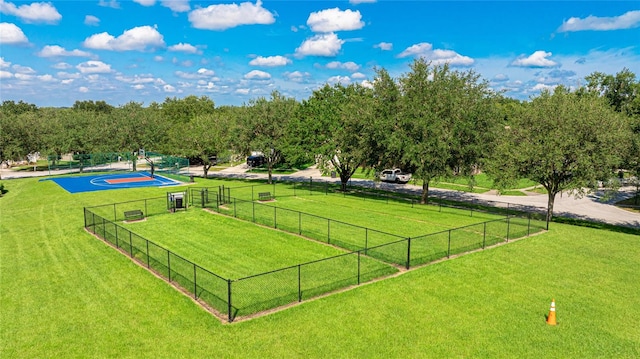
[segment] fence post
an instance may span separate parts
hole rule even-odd
[[[361,267],[360,263],[361,257],[360,259],[361,253],[361,251],[358,251],[357,266],[358,271],[357,272],[357,284],[360,285],[361,281]]]
[[[365,230],[365,255],[367,254],[368,244],[368,227],[366,227]]]
[[[276,196],[276,182],[274,179],[273,184],[273,198],[277,197]]]
[[[253,221],[255,224],[256,219],[255,221],[255,202],[252,202],[252,213]],[[253,188],[252,189],[253,191]],[[253,195],[252,196],[253,198]]]
[[[450,258],[451,239],[451,230],[449,230],[448,233],[448,247],[447,258]]]
[[[118,241],[118,228],[117,226],[113,226],[115,227],[115,234],[116,244]]]
[[[86,207],[83,207],[83,211],[84,219],[85,228],[87,228],[87,212]]]
[[[528,227],[527,236],[531,235],[530,234],[530,230],[531,218],[531,213],[528,213]]]
[[[252,201],[256,200],[254,198],[254,186],[251,186],[252,195],[251,199],[252,197]],[[255,220],[254,221],[255,223]]]
[[[300,302],[302,301],[301,284],[301,264],[298,264],[298,301]]]
[[[115,202],[113,206],[114,214],[114,221],[118,220],[117,219],[116,209],[116,205]]]
[[[147,199],[146,198],[144,202],[145,206],[145,211],[143,216],[145,219],[148,215],[147,203]]]
[[[133,258],[133,254],[132,237],[132,233],[133,232],[129,231],[129,236],[130,252],[130,257]],[[116,229],[116,234],[117,232],[117,227]]]
[[[194,285],[194,299],[198,300],[197,299],[197,284],[196,271],[196,267],[195,263],[193,263]]]
[[[406,269],[408,270],[410,267],[410,257],[411,243],[411,239],[410,236],[407,240],[408,245],[407,250],[407,256]]]
[[[507,243],[509,239],[510,225],[510,219],[511,218],[507,217],[507,230],[506,241]]]
[[[328,226],[327,227],[327,242],[329,245],[330,241],[330,219],[327,219]]]
[[[170,259],[170,251],[167,250],[167,259],[168,275],[168,279],[170,283],[171,281],[171,276]]]
[[[228,284],[228,321],[231,322],[233,321],[232,314],[232,300],[231,302],[232,296],[232,290],[231,279],[229,279],[227,280]]]
[[[274,228],[277,229],[277,207],[274,206],[273,209],[274,207]]]
[[[235,199],[233,203],[234,207],[233,205],[234,209],[234,217],[237,218],[236,205],[237,199]]]
[[[146,247],[147,263],[147,267],[150,268],[150,264],[149,251],[149,242],[150,241],[146,240]]]
[[[104,217],[102,218],[103,220],[103,239],[106,240],[106,221]]]
[[[484,224],[483,235],[483,240],[482,249],[485,249],[486,239],[486,224],[487,222],[482,223]]]
[[[299,213],[299,235],[301,235],[301,212],[297,212]]]

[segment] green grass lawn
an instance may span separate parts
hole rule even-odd
[[[553,223],[548,233],[407,272],[400,276],[361,286],[249,321],[225,325],[181,293],[83,230],[82,207],[163,195],[167,189],[131,189],[75,194],[69,194],[50,181],[39,182],[36,178],[2,181],[9,191],[0,201],[0,358],[80,357],[157,358],[194,357],[259,358],[341,357],[366,358],[478,357],[483,358],[640,358],[640,298],[637,285],[640,242],[638,235]],[[551,299],[555,299],[559,326],[547,326],[545,319]],[[198,180],[198,185],[231,184],[236,182]]]
[[[271,229],[229,217],[204,211],[198,208],[193,208],[188,211],[149,217],[144,221],[127,223],[124,227],[164,247],[169,250],[202,266],[225,278],[236,279],[343,254],[347,251],[302,238],[288,233]]]

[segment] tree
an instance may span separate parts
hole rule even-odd
[[[599,72],[595,72],[585,77],[587,81],[587,90],[595,92],[606,98],[610,106],[612,106],[616,112],[622,112],[630,115],[634,113],[640,114],[640,103],[638,99],[640,96],[640,83],[636,82],[636,75],[625,67],[623,70],[613,75],[606,74]]]
[[[480,76],[471,71],[462,72],[450,70],[449,65],[432,66],[423,59],[417,59],[411,66],[411,71],[400,79],[402,95],[398,129],[394,132],[397,139],[392,143],[391,153],[403,154],[400,161],[403,169],[413,172],[415,178],[423,181],[421,203],[428,202],[429,183],[435,179],[455,174],[470,175],[479,167],[485,154],[491,150],[493,127],[496,123],[497,116],[491,109],[491,100],[493,93],[489,90],[487,82],[480,80]]]
[[[341,179],[341,189],[345,191],[349,180],[358,168],[364,164],[371,154],[370,149],[366,146],[367,138],[363,135],[367,126],[371,124],[372,112],[372,95],[371,90],[357,84],[345,85],[337,84],[332,87],[327,85],[313,92],[312,96],[303,104],[304,121],[303,126],[307,126],[306,148],[319,157],[319,167],[324,170],[335,170]]]
[[[162,105],[162,116],[168,121],[173,124],[185,123],[197,115],[213,114],[215,109],[215,105],[213,101],[206,96],[199,97],[191,95],[181,99],[175,98],[166,98]]]
[[[528,178],[541,184],[548,191],[547,222],[552,219],[554,203],[557,194],[564,190],[581,197],[589,188],[596,189],[598,181],[607,180],[621,161],[621,154],[625,153],[629,137],[629,131],[623,118],[609,108],[604,100],[592,94],[571,93],[567,88],[559,86],[553,92],[545,91],[524,106],[500,132],[497,146],[487,171],[496,179],[496,185],[502,189],[512,184],[519,178]]]
[[[224,112],[217,111],[213,114],[209,114],[197,115],[177,130],[177,132],[175,127],[170,133],[170,137],[173,149],[172,153],[187,157],[196,157],[200,159],[203,165],[203,171],[205,179],[208,175],[208,170],[215,164],[214,159],[220,154],[229,148],[229,119]]]
[[[272,184],[272,173],[274,166],[283,160],[283,154],[287,145],[287,140],[289,127],[289,123],[298,115],[298,108],[299,104],[295,99],[285,97],[277,91],[273,91],[269,100],[261,97],[256,100],[251,100],[243,115],[240,131],[244,144],[249,150],[261,152],[264,156],[268,171],[268,183]]]

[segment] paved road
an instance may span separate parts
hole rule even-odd
[[[640,214],[624,210],[616,207],[612,203],[621,199],[631,197],[635,188],[625,187],[615,197],[607,201],[602,201],[603,192],[598,192],[579,198],[572,197],[565,194],[557,196],[554,207],[554,215],[620,225],[629,227],[640,228]],[[544,212],[547,206],[547,195],[515,196],[504,196],[491,193],[479,194],[474,194],[457,191],[432,188],[430,192],[430,196],[468,201],[493,202],[497,205],[506,206],[507,203],[529,207],[529,209]],[[421,187],[409,184],[400,185],[376,182],[369,180],[353,179],[350,184],[366,187],[373,187],[392,191],[416,194],[421,193]],[[274,175],[274,180],[305,181],[311,178],[315,181],[322,181],[334,183],[339,183],[339,180],[328,177],[322,177],[320,171],[314,168],[310,168],[290,175]],[[210,178],[218,177],[256,179],[267,178],[267,174],[246,173],[246,164],[209,173]],[[55,175],[78,172],[78,170],[66,170],[34,172],[19,172],[3,169],[1,173],[3,179]],[[124,162],[108,165],[89,169],[92,171],[99,170],[131,169],[131,165]],[[189,169],[189,173],[198,176],[203,176],[202,167],[193,167]]]

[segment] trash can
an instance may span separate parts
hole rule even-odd
[[[190,177],[190,182],[192,182],[193,184],[194,180],[194,175],[192,174],[188,177]]]
[[[331,178],[336,178],[336,171],[331,171]]]

